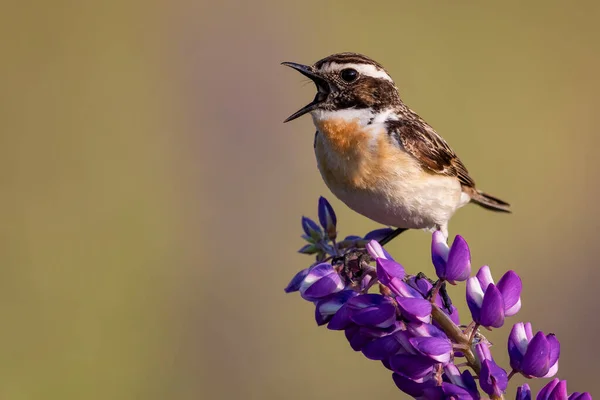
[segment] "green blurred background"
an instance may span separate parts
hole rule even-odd
[[[451,234],[461,233],[471,244],[474,268],[488,262],[497,280],[506,269],[516,269],[524,280],[523,309],[504,329],[490,333],[497,359],[506,366],[505,343],[512,322],[532,321],[535,329],[555,332],[562,342],[560,377],[569,380],[569,390],[594,392],[598,350],[593,346],[600,331],[597,309],[598,274],[599,177],[600,7],[597,2],[469,2],[361,1],[243,2],[65,1],[4,2],[0,16],[0,132],[0,274],[0,399],[310,399],[402,397],[385,368],[351,351],[342,334],[314,326],[312,305],[282,291],[293,274],[311,261],[295,252],[301,245],[300,215],[316,216],[317,196],[327,195],[338,212],[341,234],[361,234],[378,226],[347,209],[328,192],[316,169],[312,146],[314,128],[309,117],[284,125],[280,121],[313,98],[314,90],[300,75],[279,65],[282,60],[310,63],[337,51],[363,52],[384,64],[394,77],[406,102],[430,123],[453,145],[482,188],[514,204],[514,215],[497,215],[473,206],[460,210],[450,227]],[[389,250],[411,271],[431,271],[428,234],[415,230],[392,243]],[[464,286],[455,289],[455,302],[461,302]]]

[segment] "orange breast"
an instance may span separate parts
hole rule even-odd
[[[342,119],[328,119],[317,123],[318,130],[327,138],[328,142],[332,149],[342,155],[346,154],[349,156],[358,152],[367,142],[369,137],[367,132],[364,131],[357,120],[350,121]]]
[[[405,164],[407,168],[411,167],[413,162],[407,154],[391,142],[383,127],[362,127],[357,121],[338,120],[330,119],[316,124],[320,134],[317,140],[316,149],[317,158],[322,175],[327,185],[331,187],[338,187],[347,190],[379,187],[396,178],[396,171]]]

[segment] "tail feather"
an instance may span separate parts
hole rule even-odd
[[[483,192],[479,190],[474,189],[471,193],[469,193],[471,197],[471,201],[479,205],[484,208],[495,211],[502,212],[511,213],[510,204],[503,201],[495,197]]]

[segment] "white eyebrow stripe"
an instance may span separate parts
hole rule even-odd
[[[371,64],[366,64],[344,63],[343,64],[332,62],[333,63],[326,64],[322,70],[322,71],[326,72],[330,72],[339,71],[343,69],[350,68],[354,69],[362,75],[369,76],[375,78],[379,78],[387,80],[393,82],[392,78],[384,71]]]

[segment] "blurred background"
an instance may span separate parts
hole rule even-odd
[[[600,224],[599,198],[600,54],[600,4],[594,1],[501,3],[385,1],[222,2],[125,0],[97,2],[56,0],[51,2],[4,2],[0,16],[0,186],[0,399],[324,399],[403,398],[384,367],[352,351],[341,333],[315,327],[312,305],[282,291],[292,276],[312,260],[295,252],[301,245],[300,215],[316,217],[317,196],[326,195],[337,211],[341,235],[362,234],[379,226],[348,210],[328,192],[317,171],[312,146],[314,129],[309,116],[285,125],[281,121],[312,99],[315,88],[295,72],[278,65],[283,61],[311,63],[334,52],[353,51],[367,54],[382,63],[394,77],[405,101],[442,134],[459,154],[481,188],[514,204],[513,215],[498,215],[473,206],[460,210],[450,225],[451,235],[462,234],[471,244],[474,268],[489,263],[497,280],[508,269],[516,269],[524,281],[522,312],[489,335],[498,362],[506,366],[505,343],[512,323],[531,320],[535,329],[556,333],[562,344],[560,377],[569,381],[569,391],[597,391],[594,380],[599,371],[594,344],[600,332],[595,294],[599,289],[597,231]],[[428,234],[415,230],[393,242],[388,249],[410,272],[431,271]],[[456,303],[463,303],[464,285],[452,290]],[[511,398],[522,377],[511,380]]]

